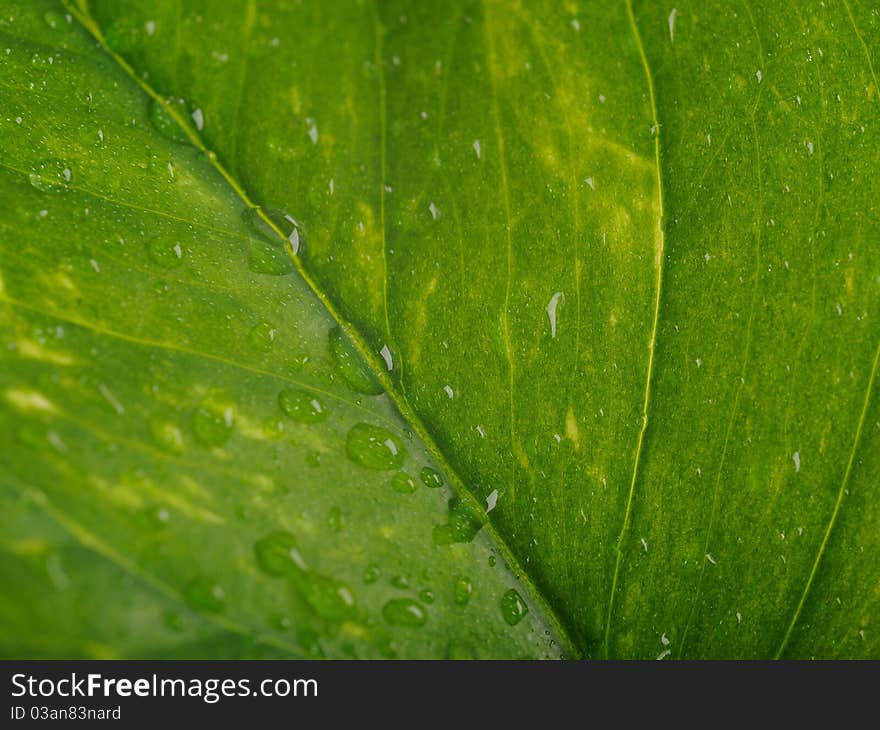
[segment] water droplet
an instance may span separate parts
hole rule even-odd
[[[52,11],[48,11],[43,15],[44,20],[49,27],[53,29],[56,29],[60,27],[65,23],[63,16],[56,12]]]
[[[182,263],[183,255],[183,250],[180,244],[157,238],[151,241],[147,245],[148,255],[152,262],[165,269],[170,269],[178,267]]]
[[[348,617],[353,611],[355,604],[354,596],[349,588],[343,583],[319,574],[310,574],[307,581],[303,583],[301,587],[305,600],[316,613],[323,618],[333,621],[341,621]]]
[[[262,352],[267,352],[272,349],[277,334],[277,330],[272,324],[265,322],[261,322],[253,327],[248,336],[248,342],[253,349]]]
[[[363,575],[363,582],[367,584],[375,583],[381,576],[381,569],[377,564],[372,563],[367,566]]]
[[[42,192],[61,192],[67,190],[72,179],[72,172],[69,166],[59,159],[52,158],[43,161],[35,165],[29,175],[30,185]]]
[[[196,578],[186,586],[184,594],[186,602],[194,609],[202,612],[217,613],[222,611],[225,606],[225,593],[222,587],[212,579],[206,578]]]
[[[210,448],[220,447],[228,441],[233,431],[234,417],[234,408],[230,405],[210,401],[206,401],[197,408],[193,416],[192,423],[196,439],[203,445]]]
[[[408,627],[419,627],[424,625],[427,620],[427,614],[421,605],[412,599],[402,598],[389,600],[383,607],[382,612],[383,616],[388,623],[395,626]]]
[[[434,592],[429,589],[424,589],[419,593],[419,597],[422,602],[426,604],[432,604],[435,600],[435,596]]]
[[[150,431],[153,438],[160,447],[169,452],[175,454],[181,454],[184,449],[184,443],[183,434],[177,424],[157,418],[150,421]]]
[[[464,606],[469,602],[473,589],[472,581],[468,578],[463,576],[458,578],[455,584],[453,592],[454,600],[456,604]]]
[[[520,595],[515,589],[509,589],[502,597],[500,604],[502,615],[504,619],[509,625],[513,626],[519,623],[526,615],[529,609]]]
[[[495,567],[497,563],[496,557],[494,555],[490,555],[488,559],[488,565],[491,567]]]
[[[437,471],[430,467],[425,466],[420,470],[419,475],[422,482],[429,488],[439,488],[444,484],[441,475]]]
[[[379,395],[385,390],[351,341],[339,327],[334,327],[329,334],[329,349],[336,368],[339,374],[354,391],[368,395]]]
[[[267,439],[276,440],[283,438],[285,434],[285,425],[284,421],[277,417],[268,417],[263,422],[263,434]]]
[[[400,575],[394,575],[390,580],[391,585],[399,589],[404,590],[409,588],[409,581],[406,576]]]
[[[178,98],[166,99],[164,104],[155,99],[151,100],[148,109],[148,117],[151,123],[157,131],[169,140],[179,143],[192,143],[184,127],[189,128],[189,112],[185,100]],[[175,116],[170,113],[166,105],[174,110]]]
[[[395,436],[384,428],[361,422],[352,427],[347,436],[346,450],[349,457],[356,463],[369,469],[382,470],[392,470],[400,467],[406,458],[406,451],[401,441]]]
[[[279,406],[288,417],[295,421],[303,423],[314,423],[324,420],[327,416],[327,411],[319,400],[311,393],[305,391],[293,389],[285,389],[280,392],[278,399]]]
[[[433,542],[438,545],[446,545],[458,543],[466,543],[472,541],[483,524],[482,517],[476,509],[456,496],[448,500],[448,524],[435,526],[433,532]]]
[[[416,489],[416,485],[414,480],[407,474],[401,471],[396,473],[392,478],[391,483],[393,489],[397,492],[403,494],[412,494]]]
[[[284,531],[278,531],[268,535],[256,542],[254,547],[259,567],[268,574],[276,577],[287,576],[307,571],[307,566],[298,550],[296,539],[291,533]]]

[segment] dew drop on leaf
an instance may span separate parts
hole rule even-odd
[[[38,163],[33,167],[29,175],[30,185],[42,192],[61,192],[67,190],[72,178],[72,172],[69,166],[59,159],[51,158]]]
[[[448,520],[447,524],[435,526],[433,532],[433,540],[436,545],[447,545],[459,543],[466,543],[472,541],[482,526],[482,517],[476,509],[456,496],[451,498],[448,502]]]
[[[195,437],[204,446],[211,448],[219,447],[226,443],[232,434],[234,421],[234,408],[230,405],[220,404],[212,402],[205,402],[198,407],[193,415],[192,424]]]
[[[529,610],[521,596],[516,590],[511,588],[502,597],[500,604],[502,616],[507,623],[512,626],[516,625],[525,617]]]
[[[350,589],[344,583],[319,574],[307,574],[307,578],[300,587],[306,601],[315,612],[323,618],[333,621],[341,621],[348,617],[353,611],[355,604],[355,599]]]
[[[346,450],[351,460],[360,465],[370,469],[381,470],[392,470],[401,466],[406,457],[406,451],[401,441],[395,436],[384,428],[361,422],[352,427],[347,435]]]
[[[271,350],[274,344],[277,333],[277,328],[273,325],[267,322],[261,322],[253,327],[248,336],[248,341],[251,348],[259,352],[267,352]]]
[[[455,603],[462,606],[466,605],[469,601],[473,590],[473,586],[472,582],[469,578],[462,576],[457,579],[453,591],[453,595]]]
[[[263,571],[269,575],[277,577],[294,575],[297,571],[304,572],[308,569],[298,550],[296,539],[291,533],[284,531],[278,531],[270,534],[256,542],[254,547],[258,565]]]
[[[328,414],[322,403],[311,393],[296,389],[284,389],[279,393],[278,402],[281,409],[292,420],[303,423],[315,423],[324,420]]]
[[[55,29],[61,27],[65,22],[64,18],[59,13],[52,11],[48,11],[44,14],[43,19],[50,28]]]
[[[396,473],[392,478],[391,483],[393,490],[402,494],[412,494],[416,489],[416,485],[414,479],[404,472],[402,471]]]
[[[419,597],[422,602],[426,604],[432,604],[435,600],[435,596],[434,592],[429,589],[424,589],[419,593]]]
[[[354,391],[368,395],[380,395],[384,389],[351,341],[339,327],[334,327],[329,334],[329,350],[335,366],[338,373]]]
[[[425,466],[420,470],[419,475],[422,482],[429,488],[440,488],[443,484],[442,476],[433,468]]]
[[[424,625],[427,620],[427,614],[421,605],[417,602],[411,599],[405,598],[389,600],[383,607],[382,612],[383,616],[388,623],[395,626],[416,628]]]
[[[187,585],[184,594],[187,604],[194,609],[202,612],[213,613],[219,613],[225,609],[225,593],[222,587],[212,579],[206,578],[196,578]]]
[[[151,241],[147,244],[148,255],[151,261],[162,268],[169,269],[178,267],[182,263],[183,257],[183,249],[179,243],[174,243],[158,238]]]
[[[173,454],[178,455],[182,453],[184,449],[184,441],[181,429],[174,423],[160,419],[155,418],[150,421],[150,431],[154,440],[162,449]]]

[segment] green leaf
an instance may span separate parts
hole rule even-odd
[[[0,222],[2,531],[0,652],[7,656],[710,657],[877,657],[880,653],[880,410],[875,392],[880,351],[880,147],[880,14],[855,0],[814,3],[629,2],[271,2],[7,2],[2,12]]]

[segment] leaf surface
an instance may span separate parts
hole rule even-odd
[[[554,654],[556,646],[585,657],[860,657],[878,655],[878,369],[880,94],[875,68],[880,26],[877,10],[859,3],[598,3],[293,3],[99,2],[55,11],[38,3],[9,7],[3,63],[5,191],[3,287],[9,366],[4,369],[7,562],[32,598],[10,595],[3,611],[21,626],[10,652],[35,652],[46,623],[21,610],[59,592],[80,607],[81,583],[106,591],[118,569],[134,576],[154,639],[120,640],[133,614],[79,632],[121,654],[228,652],[229,636],[266,638],[263,651],[408,656]],[[182,630],[157,618],[188,597],[197,610]],[[461,576],[475,586],[465,613],[454,600]],[[301,556],[307,568],[275,565],[276,550]],[[401,456],[384,451],[377,425],[396,437]],[[509,628],[520,604],[509,588],[525,597],[527,619]],[[418,490],[404,482],[391,476],[401,463]],[[72,572],[62,591],[56,565]]]

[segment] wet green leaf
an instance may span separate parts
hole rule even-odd
[[[880,652],[880,413],[876,395],[880,306],[880,13],[868,2],[597,2],[229,2],[2,2],[0,61],[0,334],[0,525],[0,651],[5,656],[651,657],[877,657]]]

